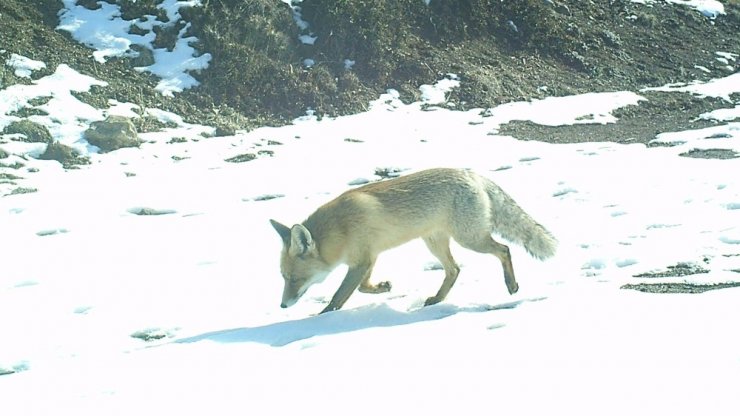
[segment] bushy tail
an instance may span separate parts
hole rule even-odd
[[[493,182],[489,182],[486,188],[491,201],[492,219],[492,231],[512,242],[522,245],[530,255],[538,259],[543,260],[552,257],[556,252],[558,241],[549,231],[531,217],[507,194]]]

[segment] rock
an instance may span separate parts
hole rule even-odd
[[[44,126],[26,119],[15,121],[6,126],[2,133],[7,134],[21,134],[26,137],[20,141],[31,143],[52,143],[52,138],[48,129]]]
[[[129,62],[132,67],[147,67],[153,65],[155,61],[152,50],[137,44],[130,45],[130,48],[136,55],[129,58]]]
[[[215,137],[217,137],[232,136],[236,134],[236,130],[235,126],[223,124],[218,126],[217,125],[215,132]]]
[[[620,47],[622,43],[621,39],[619,35],[609,30],[602,30],[601,36],[607,46],[615,48]]]
[[[242,163],[251,161],[257,158],[256,154],[251,153],[248,153],[244,154],[238,155],[224,160],[227,162],[234,163]]]
[[[39,159],[44,160],[54,160],[60,162],[65,167],[71,167],[75,165],[88,164],[89,160],[83,157],[80,157],[77,151],[68,146],[58,142],[52,142],[47,147],[43,154],[39,155]]]
[[[740,158],[740,153],[736,152],[731,149],[695,149],[690,150],[687,152],[680,153],[679,156],[692,158],[711,159],[721,159],[719,160]]]
[[[78,155],[76,151],[70,147],[65,145],[58,142],[51,142],[47,147],[43,154],[39,155],[39,159],[46,160],[55,160],[63,163],[64,161],[76,158]]]
[[[158,209],[147,207],[135,207],[128,209],[128,212],[135,215],[144,216],[152,216],[169,215],[174,214],[178,211],[170,209]]]
[[[103,121],[93,122],[88,130],[85,131],[84,136],[88,143],[99,148],[103,153],[127,147],[138,147],[141,143],[134,125],[130,119],[122,116],[113,115],[108,117]]]
[[[379,167],[375,169],[375,174],[383,179],[399,177],[403,171],[407,170],[407,168],[391,167]]]

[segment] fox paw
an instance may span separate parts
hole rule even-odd
[[[513,282],[511,283],[507,283],[507,288],[510,294],[511,295],[515,294],[519,290],[519,286],[517,282]]]
[[[373,285],[360,286],[359,291],[363,293],[369,293],[374,294],[385,293],[390,291],[392,287],[391,283],[388,281],[383,281]]]
[[[424,306],[428,306],[436,304],[440,302],[442,300],[440,299],[439,299],[435,296],[425,299],[427,300],[424,302]]]

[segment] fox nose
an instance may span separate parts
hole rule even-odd
[[[281,303],[280,307],[284,309],[288,307],[288,305],[284,303]]]

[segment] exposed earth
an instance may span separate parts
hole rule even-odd
[[[47,63],[47,68],[33,74],[35,79],[49,74],[61,63],[110,83],[80,96],[96,107],[106,107],[108,98],[174,111],[190,122],[219,126],[222,134],[267,124],[283,125],[311,108],[319,115],[332,116],[360,111],[388,87],[399,90],[404,101],[417,99],[419,85],[433,83],[449,73],[458,74],[462,85],[448,97],[459,109],[486,108],[502,103],[579,93],[626,90],[641,93],[647,100],[618,112],[618,124],[545,127],[526,122],[509,122],[499,132],[522,139],[564,142],[591,141],[648,142],[658,133],[705,126],[712,122],[697,120],[698,115],[717,108],[734,106],[724,99],[700,98],[681,93],[641,92],[643,88],[722,77],[738,71],[740,60],[720,62],[717,52],[740,54],[740,1],[723,1],[726,14],[710,18],[689,7],[657,1],[647,5],[621,0],[590,2],[565,0],[504,2],[497,0],[433,0],[428,6],[420,0],[358,0],[350,2],[307,0],[300,2],[301,14],[310,27],[302,31],[294,21],[292,8],[280,0],[208,0],[181,13],[192,25],[190,34],[200,39],[195,48],[214,57],[209,68],[196,76],[202,85],[167,99],[153,90],[154,77],[134,71],[132,59],[114,59],[102,64],[93,61],[90,49],[75,42],[67,32],[56,30],[61,0],[4,0],[0,5],[0,58],[5,59],[14,53]],[[147,13],[165,17],[156,7],[160,0],[106,0],[121,5],[124,18],[132,20]],[[0,86],[29,82],[0,65]],[[173,31],[160,30],[155,43],[160,48],[172,43]],[[314,45],[302,44],[298,37],[303,32],[317,36]],[[157,124],[145,119],[137,121],[139,130],[156,129]],[[96,0],[77,1],[89,8],[100,7]],[[309,68],[302,63],[307,57],[316,63]],[[355,62],[351,69],[344,68],[346,58]]]
[[[622,285],[622,289],[630,289],[648,293],[692,293],[690,294],[703,293],[708,291],[736,287],[740,287],[740,282],[705,283],[695,282],[668,282],[660,280],[667,278],[672,278],[705,274],[710,271],[697,264],[681,263],[669,267],[664,271],[638,274],[632,277],[634,277],[644,281]],[[705,262],[709,262],[709,258],[705,258]],[[733,270],[733,272],[740,272],[740,270]]]

